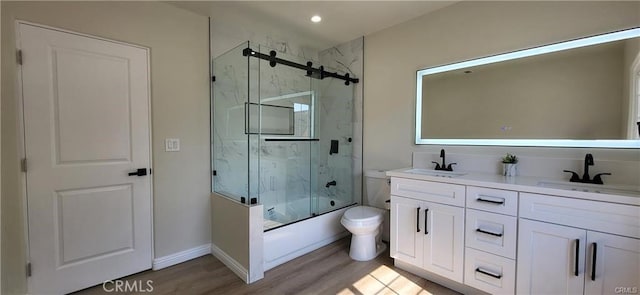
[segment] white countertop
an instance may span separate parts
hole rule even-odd
[[[574,184],[562,179],[523,176],[507,177],[500,175],[474,172],[456,171],[466,173],[465,175],[450,177],[435,176],[424,174],[407,172],[411,167],[393,170],[386,172],[387,176],[446,183],[484,187],[540,194],[559,196],[573,198],[622,204],[640,206],[640,193],[627,192],[619,193],[603,193],[576,191],[573,190],[540,186],[539,182],[555,183],[568,186]],[[577,186],[583,185],[581,184],[575,184]],[[602,187],[606,189],[607,185]]]

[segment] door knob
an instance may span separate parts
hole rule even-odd
[[[128,173],[129,176],[143,176],[147,175],[147,169],[145,168],[140,168],[136,170],[138,171]]]

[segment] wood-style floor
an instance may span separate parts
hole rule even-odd
[[[388,251],[372,261],[364,262],[353,261],[348,254],[350,238],[345,238],[266,272],[264,279],[250,285],[246,284],[216,258],[209,255],[157,271],[146,271],[122,279],[131,282],[142,282],[144,288],[147,280],[152,280],[153,291],[149,294],[347,294],[459,294],[451,290],[399,269],[394,268],[393,261],[389,256]],[[75,294],[107,294],[100,285],[95,287],[81,291]]]

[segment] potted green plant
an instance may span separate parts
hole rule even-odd
[[[503,176],[511,177],[512,176],[516,176],[517,174],[517,166],[518,160],[517,156],[513,154],[508,153],[502,158],[503,168]]]

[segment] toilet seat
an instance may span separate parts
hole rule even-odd
[[[346,225],[357,227],[362,227],[375,226],[379,225],[382,221],[383,217],[382,210],[376,208],[364,206],[359,206],[346,210],[342,218],[342,223]]]

